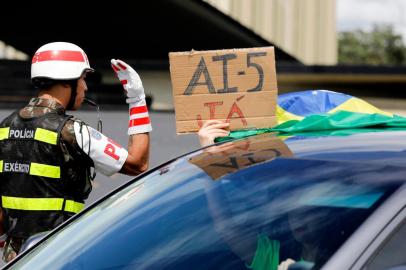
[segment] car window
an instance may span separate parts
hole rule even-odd
[[[388,198],[402,183],[406,169],[375,165],[370,167],[355,163],[283,158],[253,165],[215,179],[185,159],[179,160],[151,173],[139,181],[114,194],[56,233],[15,263],[14,267],[21,269],[51,269],[248,269],[258,269],[284,263],[305,264],[318,270],[374,210]]]
[[[379,250],[367,264],[364,268],[366,270],[380,270],[402,265],[406,267],[406,257],[405,253],[406,249],[406,219],[400,227],[394,232],[392,234]]]

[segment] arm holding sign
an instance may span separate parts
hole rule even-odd
[[[214,143],[215,138],[220,137],[224,137],[229,135],[229,123],[224,122],[220,120],[209,120],[205,122],[204,122],[203,126],[200,129],[198,133],[199,139],[199,141],[202,147],[210,145]]]

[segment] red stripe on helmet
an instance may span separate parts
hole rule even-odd
[[[130,115],[132,115],[142,113],[148,112],[147,106],[145,104],[144,106],[132,107],[130,110]]]
[[[129,122],[129,127],[131,127],[143,125],[150,124],[150,119],[149,117],[145,117],[143,118],[131,119]]]
[[[124,85],[128,83],[128,81],[126,80],[121,80],[120,82]]]
[[[85,62],[85,59],[83,55],[80,51],[57,50],[52,50],[50,51],[46,51],[38,52],[34,55],[32,59],[32,63],[34,63],[46,61],[68,61],[81,62]]]

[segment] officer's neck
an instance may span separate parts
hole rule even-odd
[[[41,90],[38,96],[40,98],[47,99],[51,99],[57,102],[63,106],[66,109],[68,105],[70,97],[70,87],[65,85],[63,85],[57,84],[59,85],[55,85],[50,88],[45,90]]]

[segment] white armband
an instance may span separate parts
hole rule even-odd
[[[110,176],[117,172],[121,169],[127,158],[128,154],[127,150],[120,145],[96,130],[89,126],[75,121],[74,124],[75,137],[80,148],[93,160],[96,171],[101,173],[107,176]]]
[[[148,113],[148,109],[144,98],[141,101],[129,104],[129,118],[128,135],[136,134],[141,133],[146,133],[152,131],[152,128],[150,118]]]

